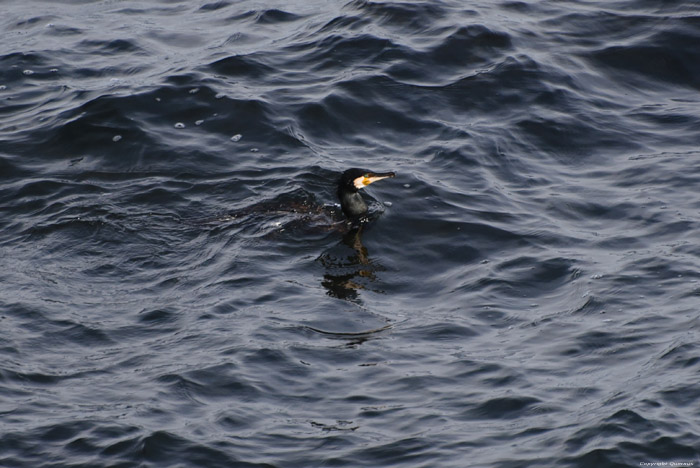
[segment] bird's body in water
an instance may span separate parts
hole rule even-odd
[[[344,232],[362,225],[368,221],[369,210],[359,191],[375,181],[396,176],[393,172],[376,173],[368,170],[354,168],[344,171],[337,182],[336,192],[344,218],[343,220],[336,207],[327,205],[320,205],[313,200],[313,196],[301,190],[304,200],[300,200],[298,195],[286,194],[274,200],[257,203],[218,218],[218,221],[233,221],[237,223],[245,220],[249,221],[256,218],[264,222],[265,230],[274,229],[267,234],[280,233],[284,231],[307,232],[322,232],[339,231]]]

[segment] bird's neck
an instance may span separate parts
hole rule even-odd
[[[358,217],[366,214],[368,210],[367,206],[359,192],[340,191],[339,195],[341,206],[343,211],[348,218]]]

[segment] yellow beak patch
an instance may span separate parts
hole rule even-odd
[[[372,183],[386,178],[393,177],[393,175],[386,175],[382,176],[366,174],[353,180],[353,183],[356,188],[360,189]]]

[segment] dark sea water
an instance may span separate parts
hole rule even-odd
[[[0,22],[0,467],[547,467],[700,466],[700,3],[693,1],[228,1],[6,0]],[[373,219],[360,230],[343,230],[334,188],[339,174],[350,166],[397,173],[363,191]]]

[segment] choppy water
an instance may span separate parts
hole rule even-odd
[[[0,465],[10,467],[526,467],[638,466],[654,462],[700,463],[700,7],[697,2],[509,1],[344,2],[202,1],[10,1],[4,2],[0,26],[0,280]],[[375,219],[360,232],[340,233],[314,213],[333,210],[337,174],[354,165],[398,174],[367,189]]]

